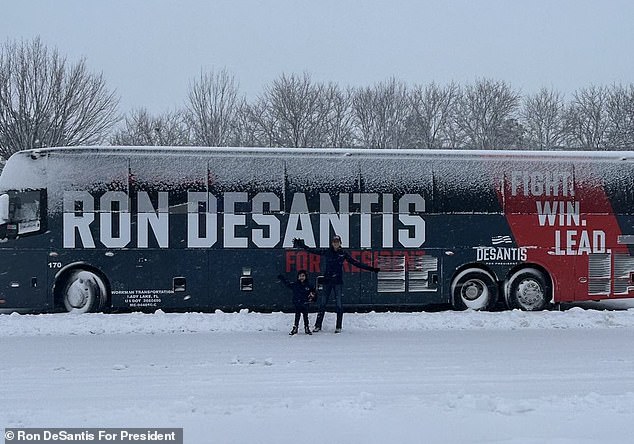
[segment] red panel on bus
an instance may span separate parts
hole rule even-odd
[[[587,163],[584,166],[576,166],[574,173],[574,186],[570,177],[570,187],[553,185],[556,180],[550,175],[550,192],[546,192],[537,185],[531,185],[531,181],[540,177],[538,172],[528,177],[519,174],[512,180],[505,180],[504,189],[504,202],[505,214],[518,246],[527,248],[527,261],[541,265],[549,272],[554,281],[556,301],[588,300],[594,298],[599,299],[613,294],[611,288],[602,295],[590,290],[589,264],[591,255],[605,257],[609,262],[611,253],[627,253],[627,248],[617,243],[618,237],[622,232],[600,179],[594,174]]]

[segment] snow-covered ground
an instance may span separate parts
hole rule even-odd
[[[609,305],[590,304],[560,312],[525,313],[516,311],[493,313],[466,312],[346,314],[343,334],[333,335],[334,314],[326,315],[325,331],[312,335],[287,336],[292,315],[255,313],[71,315],[0,315],[0,427],[184,427],[185,443],[490,443],[631,443],[634,439],[634,309],[604,311]]]

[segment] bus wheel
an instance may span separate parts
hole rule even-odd
[[[86,270],[77,270],[72,272],[65,280],[64,286],[61,294],[66,311],[74,313],[85,313],[102,309],[105,302],[106,294],[106,288],[102,279],[94,273]]]
[[[530,268],[518,271],[509,279],[507,287],[508,291],[508,301],[510,308],[520,309],[526,311],[538,311],[546,308],[550,299],[550,291],[545,277],[543,273],[535,269]]]
[[[490,273],[480,269],[471,268],[464,270],[455,276],[451,286],[454,308],[461,310],[467,309],[484,310],[492,308],[495,304],[497,300],[498,287],[494,278]]]

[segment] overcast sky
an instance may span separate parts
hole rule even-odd
[[[506,81],[524,93],[534,92],[544,85],[569,94],[577,88],[593,84],[634,83],[634,1],[527,0],[523,1],[436,1],[410,0],[377,1],[313,0],[277,1],[234,0],[223,1],[201,0],[3,0],[0,4],[0,40],[29,39],[39,35],[45,44],[55,47],[73,61],[84,55],[91,70],[104,73],[109,86],[121,95],[121,112],[143,106],[156,113],[179,108],[186,98],[188,83],[203,71],[225,67],[239,79],[242,92],[250,97],[257,95],[264,85],[283,73],[311,73],[316,80],[333,81],[343,85],[369,85],[393,75],[409,83],[448,82],[468,83],[482,76]]]

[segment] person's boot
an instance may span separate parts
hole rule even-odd
[[[313,330],[315,333],[320,331],[321,329],[322,324],[324,316],[324,313],[318,313],[315,324]]]
[[[290,335],[294,335],[298,333],[298,326],[293,326],[293,327],[290,333],[288,334]]]
[[[312,335],[312,333],[308,325],[305,325],[304,330],[305,330],[305,334]]]
[[[337,315],[335,333],[340,333],[342,329],[342,323],[343,313],[337,313]]]

